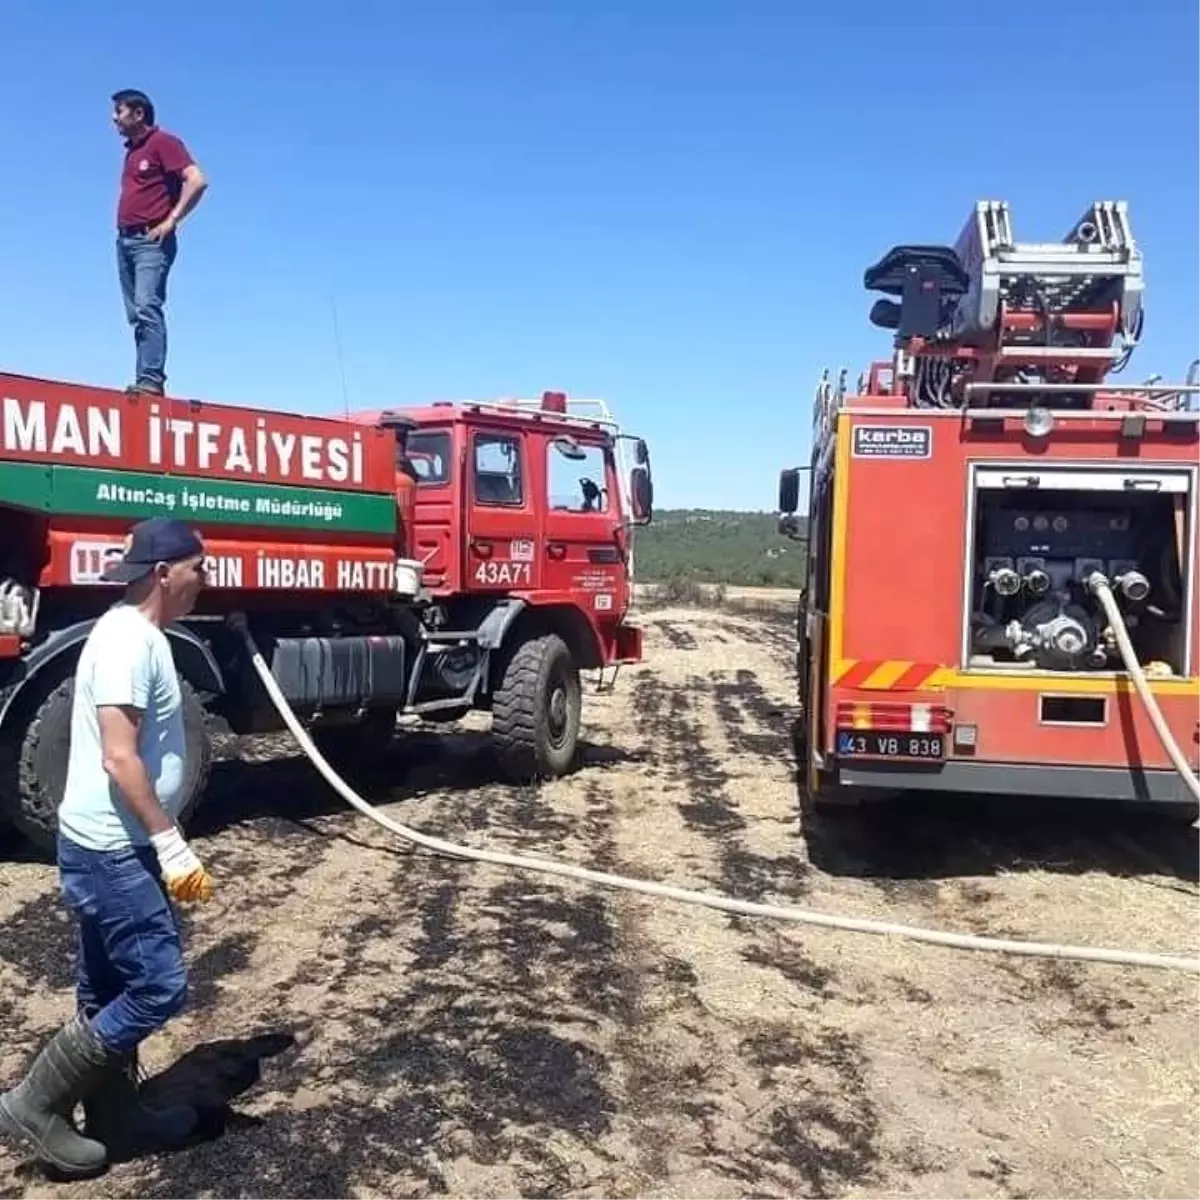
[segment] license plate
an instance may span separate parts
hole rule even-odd
[[[838,730],[836,740],[837,755],[842,758],[869,759],[895,759],[913,761],[942,761],[945,756],[944,740],[941,734],[856,729],[852,730]]]

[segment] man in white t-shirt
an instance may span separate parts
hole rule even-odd
[[[104,579],[125,584],[125,596],[97,621],[83,647],[75,673],[67,779],[59,813],[58,861],[63,897],[79,925],[77,1013],[44,1048],[20,1083],[0,1096],[0,1128],[31,1143],[39,1156],[67,1174],[91,1174],[131,1144],[175,1142],[190,1134],[197,1115],[187,1107],[155,1112],[139,1104],[136,1083],[136,1046],[182,1008],[187,992],[187,978],[172,901],[208,900],[213,883],[175,823],[186,794],[186,745],[179,684],[165,626],[191,612],[204,581],[203,545],[198,535],[182,522],[157,517],[134,526],[123,557],[109,568]],[[83,1137],[68,1118],[80,1099],[86,1112]]]

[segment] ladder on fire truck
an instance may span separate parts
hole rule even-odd
[[[873,364],[868,378],[859,382],[858,395],[907,395],[912,407],[938,409],[1039,407],[1096,412],[1121,408],[1172,414],[1189,408],[1188,397],[1200,391],[1191,377],[1186,384],[1116,383],[1109,378],[1125,369],[1142,335],[1145,321],[1143,256],[1134,239],[1125,201],[1096,201],[1086,209],[1061,242],[1017,242],[1006,201],[977,202],[953,246],[903,245],[894,247],[864,273],[864,287],[897,298],[876,300],[869,318],[874,325],[896,332],[893,361]],[[846,394],[843,387],[832,390],[825,375],[814,406],[814,432],[827,431]],[[1100,397],[1121,396],[1121,404],[1101,403]]]
[[[1015,238],[1008,204],[1002,201],[980,201],[964,226],[953,250],[970,283],[955,305],[947,333],[952,339],[991,338],[1007,313],[1021,312],[1039,316],[1046,333],[1053,318],[1074,314],[1105,315],[1104,309],[1116,304],[1116,325],[1126,343],[1125,361],[1139,338],[1144,318],[1142,303],[1144,284],[1142,255],[1133,238],[1125,201],[1097,201],[1090,206],[1060,243],[1018,243]],[[1109,360],[1109,345],[1071,347],[1072,357]],[[1001,357],[1027,358],[1033,346],[1018,344],[1000,347]],[[1080,331],[1112,335],[1102,320],[1073,325]],[[1064,346],[1037,346],[1038,358],[1054,358],[1063,354]],[[1030,332],[1033,322],[1023,322],[1012,329]]]
[[[866,413],[874,396],[893,410],[900,397],[907,407],[947,411],[987,408],[989,416],[1020,415],[1042,426],[1050,419],[1122,419],[1141,412],[1178,422],[1200,421],[1200,359],[1190,365],[1185,383],[1125,383],[1111,379],[1126,367],[1145,328],[1143,259],[1132,233],[1126,201],[1096,201],[1085,210],[1060,243],[1017,242],[1008,203],[987,200],[976,203],[953,246],[903,245],[894,247],[864,273],[864,287],[897,298],[876,301],[869,314],[872,324],[895,332],[893,359],[872,364],[850,390],[845,367],[834,376],[825,368],[816,386],[811,416],[810,488],[817,489],[831,466],[837,420],[848,405]]]

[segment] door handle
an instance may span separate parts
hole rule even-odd
[[[565,544],[558,542],[548,542],[546,546],[546,551],[549,558],[556,560],[561,560],[565,558],[566,554],[566,548]]]

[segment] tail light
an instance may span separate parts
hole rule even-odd
[[[882,701],[855,702],[843,701],[837,704],[836,721],[838,728],[945,734],[949,732],[953,712],[944,705]]]

